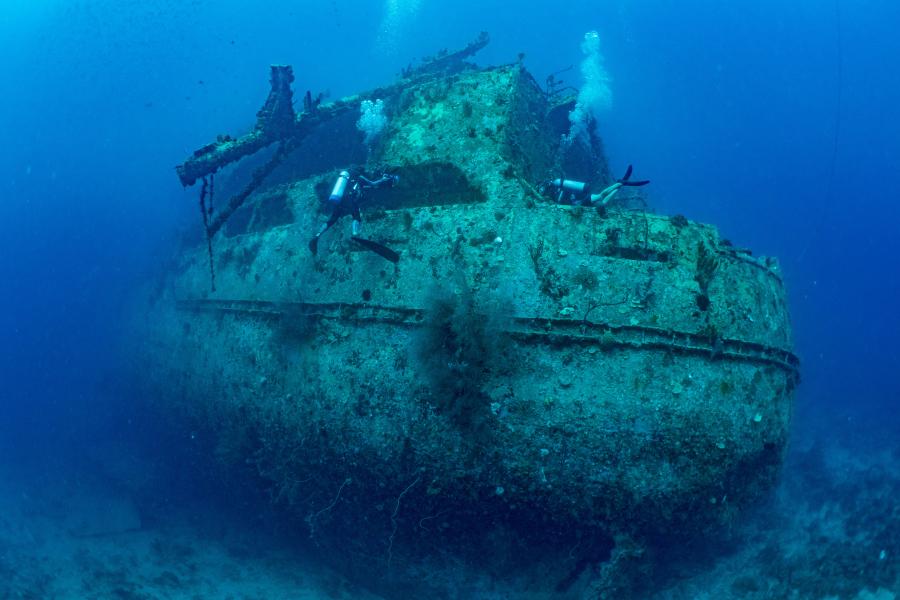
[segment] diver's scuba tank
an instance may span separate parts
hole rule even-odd
[[[589,183],[581,182],[572,180],[557,178],[549,182],[550,186],[559,189],[559,194],[557,200],[559,202],[564,202],[567,198],[573,200],[588,196],[590,192],[590,187]]]
[[[328,201],[335,203],[340,203],[345,195],[350,179],[350,173],[344,169],[340,173],[334,185]]]
[[[551,181],[552,186],[571,192],[578,194],[581,194],[589,191],[589,184],[577,181],[557,178]]]

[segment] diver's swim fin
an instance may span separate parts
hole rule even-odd
[[[312,254],[315,255],[317,254],[317,250],[318,236],[317,236],[313,238],[312,238],[309,243],[309,248]]]
[[[373,252],[381,256],[390,262],[397,263],[399,260],[399,255],[398,253],[383,245],[373,241],[366,239],[353,236],[351,239],[358,243],[364,248]]]
[[[624,175],[621,179],[617,180],[617,183],[620,183],[624,186],[634,187],[638,187],[646,185],[650,183],[650,180],[633,181],[629,181],[633,171],[632,165],[628,165],[628,166]]]

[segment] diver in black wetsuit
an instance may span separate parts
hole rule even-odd
[[[326,223],[322,225],[315,237],[310,240],[309,245],[310,251],[316,255],[319,237],[345,215],[352,215],[352,239],[366,248],[375,252],[393,262],[397,261],[398,255],[389,249],[374,242],[358,237],[361,224],[360,206],[366,199],[366,192],[385,186],[391,186],[399,180],[398,176],[385,173],[377,180],[370,180],[361,174],[344,170],[340,174],[327,201],[333,206],[331,215]]]

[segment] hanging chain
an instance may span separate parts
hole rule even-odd
[[[213,208],[212,204],[213,200],[212,187],[206,177],[203,177],[203,181],[200,193],[199,203],[206,237],[210,272],[211,290],[215,293],[215,276],[213,258],[212,241],[212,237],[209,225],[209,217],[212,213]],[[206,197],[209,190],[210,202],[209,208],[207,211],[206,201]]]

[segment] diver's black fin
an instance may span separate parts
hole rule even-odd
[[[312,254],[315,255],[317,254],[317,249],[318,237],[315,237],[310,240],[309,244],[309,248]]]
[[[399,255],[398,253],[383,245],[367,239],[356,237],[355,236],[350,238],[366,249],[376,253],[391,262],[396,263],[399,261]]]
[[[629,179],[631,175],[633,170],[632,165],[628,165],[628,166],[624,175],[619,181],[624,183],[625,182]]]

